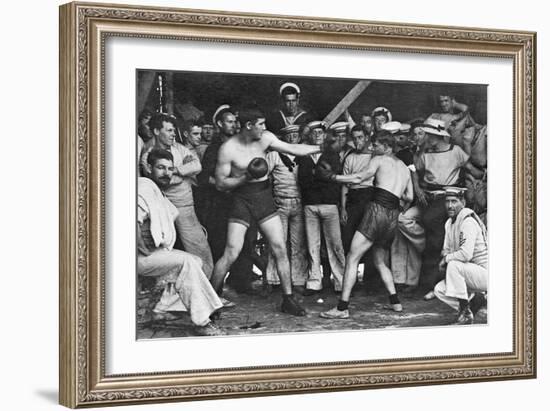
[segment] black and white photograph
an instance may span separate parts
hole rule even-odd
[[[408,82],[385,79],[354,79],[158,70],[137,70],[136,100],[137,255],[136,326],[138,339],[358,330],[383,328],[487,325],[488,273],[487,210],[487,86],[483,84]]]

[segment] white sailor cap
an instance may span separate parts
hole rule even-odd
[[[407,134],[409,133],[411,129],[411,125],[407,123],[401,123],[401,126],[398,132],[398,134]]]
[[[288,87],[289,87],[295,90],[296,92],[296,94],[300,94],[301,91],[299,87],[294,83],[290,82],[286,82],[280,86],[279,93],[282,97],[283,90]]]
[[[445,197],[457,197],[461,199],[465,196],[464,195],[467,190],[466,188],[456,187],[450,186],[445,188]]]
[[[306,127],[311,130],[318,128],[322,128],[325,132],[327,125],[324,121],[317,120],[309,123],[308,123]]]
[[[222,104],[224,105],[219,106],[214,113],[212,120],[213,124],[217,124],[217,121],[218,117],[222,112],[223,111],[230,111],[230,106],[227,104]]]
[[[374,119],[375,116],[380,115],[386,115],[388,119],[388,123],[390,121],[392,121],[392,115],[391,113],[386,107],[380,106],[381,107],[377,107],[372,111],[371,116]]]
[[[329,128],[332,131],[336,133],[344,131],[346,131],[350,123],[342,121],[340,122],[336,122],[332,124]]]
[[[397,134],[399,131],[402,125],[400,122],[396,121],[389,121],[381,126],[381,129],[384,130],[388,131],[393,134]]]
[[[300,128],[300,126],[296,124],[292,124],[284,127],[280,129],[281,134],[285,134],[284,135],[295,132],[299,132]]]

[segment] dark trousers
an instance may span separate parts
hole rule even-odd
[[[422,210],[422,223],[425,229],[426,245],[423,255],[422,262],[422,268],[421,283],[432,289],[440,281],[445,277],[439,272],[438,265],[441,259],[441,253],[445,236],[445,223],[448,218],[446,210],[444,195],[429,200],[427,207]]]

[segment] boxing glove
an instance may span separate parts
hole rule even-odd
[[[247,170],[250,175],[253,179],[258,179],[264,177],[268,172],[268,163],[264,158],[260,157],[256,157],[250,161],[249,166],[248,164]]]

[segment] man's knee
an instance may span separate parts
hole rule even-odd
[[[376,268],[385,267],[386,265],[386,251],[381,249],[375,249],[373,255],[373,262]]]
[[[455,260],[451,260],[447,265],[447,269],[446,271],[447,275],[462,275],[464,266],[464,263]]]
[[[282,258],[286,257],[286,247],[283,241],[272,241],[269,245],[272,252],[275,258]]]
[[[346,263],[351,263],[351,264],[355,263],[359,263],[360,260],[363,254],[359,249],[358,247],[354,247],[353,244],[352,244],[348,253],[346,256]]]
[[[242,245],[240,246],[235,245],[231,244],[228,244],[225,249],[224,254],[225,259],[229,261],[228,262],[232,264],[238,257],[242,249]]]

